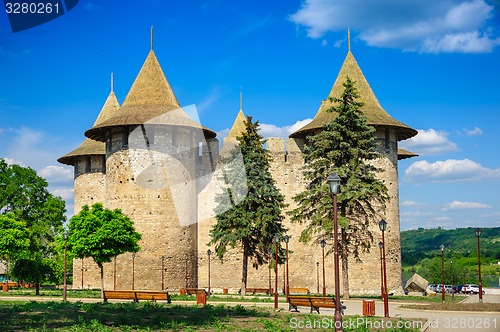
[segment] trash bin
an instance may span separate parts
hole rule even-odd
[[[186,289],[185,288],[181,288],[180,291],[180,295],[186,295]]]
[[[204,292],[198,292],[196,296],[197,302],[197,304],[201,304],[206,305],[207,301],[207,294]]]
[[[228,288],[223,288],[223,294],[228,294]]]
[[[363,300],[363,316],[375,316],[375,301],[373,300]]]

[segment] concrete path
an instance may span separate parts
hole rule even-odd
[[[500,331],[500,313],[468,312],[438,311],[404,309],[399,307],[404,303],[389,301],[389,316],[393,318],[402,318],[406,320],[407,327],[419,328],[423,331],[429,332],[452,331],[472,332],[473,331],[496,332]],[[382,300],[375,300],[375,315],[381,318],[375,323],[369,323],[361,317],[357,323],[359,327],[369,324],[374,328],[389,327],[397,328],[397,322],[388,323],[384,321],[382,317],[384,313],[383,304]],[[346,307],[345,315],[358,315],[362,316],[362,307],[363,300],[357,299],[342,301]],[[1,296],[0,300],[9,301],[25,301],[29,300],[40,301],[57,301],[62,299],[58,297],[51,297]],[[240,305],[250,307],[254,306],[272,308],[274,303],[250,302],[210,302],[209,299],[208,303],[215,305],[223,303],[229,305]],[[334,311],[331,309],[320,309],[321,314],[317,317],[320,324],[333,324]],[[68,301],[73,302],[79,301],[88,303],[95,302],[101,302],[103,299],[93,298],[68,298]],[[483,295],[483,301],[490,303],[500,303],[500,295],[487,295]],[[478,302],[478,295],[468,297],[465,301],[471,303]],[[279,303],[280,310],[284,311],[288,311],[288,303]],[[194,301],[175,301],[175,304],[192,305]],[[308,308],[298,308],[303,313],[309,313]],[[296,327],[300,327],[300,321],[295,321]],[[427,320],[426,324],[417,318]],[[110,300],[110,302],[119,302],[119,300]],[[391,326],[386,324],[394,324]]]

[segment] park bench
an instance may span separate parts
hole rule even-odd
[[[203,294],[207,295],[207,293],[205,289],[199,288],[186,288],[185,290],[187,295],[194,295]]]
[[[269,288],[261,288],[247,287],[246,289],[246,293],[252,293],[252,295],[254,295],[258,293],[262,294],[266,294],[269,295]],[[241,293],[241,289],[240,288],[239,293]]]
[[[108,299],[132,300],[135,302],[139,302],[139,300],[147,300],[155,302],[158,300],[163,300],[170,304],[171,303],[171,299],[168,292],[158,291],[134,290],[104,290],[103,292],[104,298],[104,302],[107,302]]]
[[[18,282],[9,281],[7,282],[8,284],[9,289],[11,287],[19,287],[19,283]],[[3,287],[5,284],[5,282],[0,282],[0,287]]]
[[[286,298],[289,305],[289,312],[293,309],[297,312],[299,312],[298,309],[299,306],[309,307],[311,312],[316,311],[319,315],[319,308],[328,308],[335,309],[335,303],[333,297],[325,297],[303,296],[290,296]],[[342,315],[345,308],[342,304],[341,310]]]
[[[310,294],[310,292],[308,288],[298,287],[290,287],[289,289],[289,293],[292,294]]]

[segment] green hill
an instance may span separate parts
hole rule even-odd
[[[415,271],[431,282],[440,282],[441,264],[441,243],[445,248],[445,279],[451,279],[452,273],[454,280],[472,282],[477,282],[477,237],[475,233],[475,228],[464,228],[449,230],[440,228],[432,229],[419,228],[415,230],[401,231],[402,264],[405,277]],[[493,228],[481,228],[481,269],[484,285],[498,286],[500,271],[500,265],[496,264],[500,261],[500,227]],[[449,262],[453,259],[453,265]]]

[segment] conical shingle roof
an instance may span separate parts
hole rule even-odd
[[[105,143],[86,138],[82,144],[79,147],[58,159],[58,162],[68,165],[74,166],[77,157],[81,156],[100,155],[105,155]],[[119,103],[113,91],[111,91],[94,124],[94,127],[104,122],[115,115],[120,107]]]
[[[324,127],[329,122],[338,115],[335,113],[327,113],[326,110],[330,108],[332,104],[329,99],[333,97],[339,98],[344,90],[343,84],[348,76],[356,83],[356,87],[360,96],[359,101],[366,103],[361,109],[367,120],[368,124],[375,126],[392,127],[396,129],[398,140],[402,140],[407,139],[416,135],[417,131],[394,119],[383,109],[372,90],[355,59],[351,52],[349,51],[342,66],[334,84],[328,96],[327,100],[323,100],[319,109],[313,120],[308,124],[290,135],[290,137],[305,137]]]
[[[90,138],[101,141],[105,141],[105,134],[108,129],[115,127],[144,124],[153,119],[161,115],[174,110],[180,110],[180,106],[162,69],[153,50],[151,50],[148,55],[126,98],[125,99],[119,113],[85,132],[85,135]],[[191,119],[186,113],[181,110],[176,112],[176,116],[180,116],[177,125],[202,128],[206,137],[216,137],[215,132],[203,127],[199,124]]]
[[[246,130],[245,125],[246,117],[244,114],[242,109],[240,109],[235,120],[231,129],[226,139],[232,139],[237,140],[235,139],[239,136]]]

